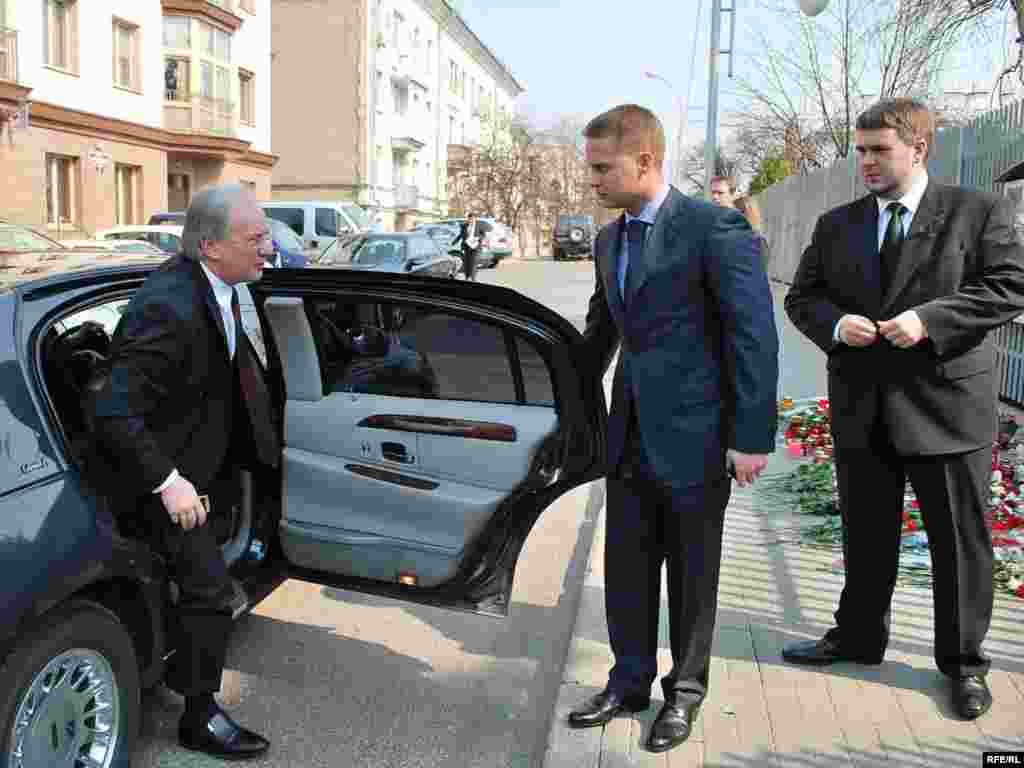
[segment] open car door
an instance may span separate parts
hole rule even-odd
[[[580,334],[566,319],[514,291],[480,284],[332,269],[270,272],[251,289],[271,342],[270,367],[279,367],[286,395],[283,418],[281,546],[293,577],[326,585],[382,594],[417,602],[499,615],[507,613],[516,563],[523,544],[541,512],[563,493],[598,476],[604,457],[606,407],[599,373],[587,368]]]

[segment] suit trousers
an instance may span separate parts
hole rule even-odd
[[[170,660],[166,676],[167,685],[184,696],[213,693],[219,690],[232,623],[232,602],[235,596],[234,586],[215,533],[233,503],[238,502],[234,495],[233,470],[223,470],[209,489],[196,488],[198,493],[211,495],[211,514],[206,524],[187,531],[172,523],[159,496],[155,494],[142,500],[140,520],[146,537],[154,548],[165,558],[169,576],[179,587],[179,600],[176,612],[177,624],[176,652]]]
[[[982,654],[981,645],[991,622],[994,595],[993,578],[994,559],[990,535],[985,523],[992,452],[988,447],[961,454],[925,456],[900,456],[893,447],[884,422],[872,427],[869,450],[844,453],[841,439],[836,439],[836,463],[843,528],[843,543],[846,577],[831,638],[853,651],[874,655],[883,653],[889,641],[891,601],[897,577],[906,481],[910,481],[917,497],[929,544],[933,572],[934,650],[938,670],[953,678],[986,674],[990,661]]]
[[[643,451],[635,416],[630,416],[622,462],[608,472],[607,489],[605,569],[606,617],[615,663],[609,675],[609,688],[623,694],[648,692],[657,674],[662,563],[667,563],[669,638],[674,667],[661,681],[665,695],[684,690],[704,696],[708,690],[711,649],[716,610],[725,509],[732,491],[729,478],[678,490],[654,476]]]
[[[475,281],[476,279],[478,256],[478,250],[474,249],[464,248],[462,252],[463,267],[465,279]]]

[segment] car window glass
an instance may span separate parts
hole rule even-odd
[[[517,402],[513,375],[503,332],[499,327],[433,310],[398,304],[356,304],[319,299],[311,304],[311,320],[324,378],[325,392],[358,392],[396,396],[491,402]]]
[[[280,247],[290,251],[303,251],[303,246],[298,236],[286,224],[270,218],[269,225],[272,238],[277,241]]]
[[[362,266],[380,266],[386,263],[393,263],[402,261],[404,257],[404,242],[396,238],[366,238],[355,245],[352,254],[351,263]]]
[[[555,400],[552,388],[552,376],[547,364],[534,345],[521,337],[516,337],[516,345],[524,382],[526,403],[530,405],[555,406]]]
[[[304,236],[305,232],[304,223],[304,210],[301,208],[269,207],[264,209],[266,216],[282,222],[288,226],[300,236]]]
[[[370,226],[370,217],[362,207],[354,203],[345,203],[341,204],[346,216],[362,231],[366,231]]]
[[[317,208],[315,211],[315,222],[316,234],[320,236],[337,237],[338,233],[338,222],[339,214],[334,208]]]
[[[24,227],[8,225],[0,225],[0,251],[23,251],[56,249],[60,247],[57,243]]]

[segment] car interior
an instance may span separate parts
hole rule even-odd
[[[435,586],[454,576],[473,543],[507,498],[549,479],[538,474],[538,458],[560,430],[550,366],[530,340],[500,327],[426,306],[326,297],[271,296],[263,302],[263,313],[276,353],[269,362],[274,373],[280,372],[285,386],[280,506],[264,513],[268,500],[254,497],[252,476],[242,472],[240,502],[219,530],[222,548],[229,565],[244,557],[254,532],[270,519],[287,560],[308,569],[393,583],[411,577],[418,586]],[[128,300],[120,298],[73,312],[50,325],[40,349],[43,377],[75,462],[88,471],[90,432],[88,399],[107,371],[111,338]],[[268,363],[255,306],[247,290],[243,297],[243,323],[264,363]]]

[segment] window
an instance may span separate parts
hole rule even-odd
[[[48,223],[53,225],[72,224],[76,221],[77,191],[77,158],[54,155],[46,155],[47,181],[47,207]]]
[[[77,2],[73,0],[43,0],[44,60],[46,65],[74,72],[78,72],[77,31]]]
[[[139,44],[140,33],[138,26],[115,18],[113,24],[113,75],[114,83],[120,87],[138,91],[141,87]]]
[[[315,227],[317,236],[338,237],[338,213],[335,209],[329,208],[317,208],[315,211]]]
[[[526,403],[530,405],[549,406],[555,406],[554,394],[552,390],[552,376],[547,364],[535,346],[521,337],[516,337],[516,346],[523,377]]]
[[[459,78],[458,71],[458,66],[454,60],[449,60],[449,88],[451,93],[457,95]]]
[[[140,218],[141,167],[121,164],[115,164],[114,180],[115,184],[115,212],[117,225],[127,225],[140,223]]]
[[[299,235],[303,237],[305,233],[304,220],[304,210],[301,208],[269,207],[264,209],[266,215],[287,225]]]
[[[240,69],[239,76],[240,121],[248,125],[255,125],[255,94],[254,77],[253,73]]]
[[[186,50],[191,49],[191,19],[187,17],[168,16],[163,19],[163,44],[165,48],[179,49]]]
[[[396,51],[401,47],[402,39],[401,40],[404,18],[397,10],[394,14],[394,22],[392,26],[392,45]]]
[[[190,80],[190,60],[178,57],[167,56],[165,60],[165,100],[184,102],[189,101],[191,91]]]
[[[231,57],[231,35],[227,32],[204,22],[200,22],[202,50],[204,56],[223,62],[230,63]]]
[[[433,40],[426,40],[426,74],[432,74],[433,54]]]

